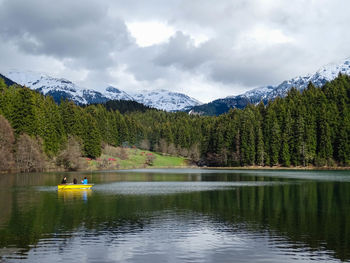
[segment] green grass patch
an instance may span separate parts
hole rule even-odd
[[[88,166],[88,170],[113,169],[122,169],[145,168],[184,167],[188,166],[187,159],[181,157],[165,155],[158,153],[137,149],[124,148],[125,153],[122,159],[120,154],[103,154],[98,158],[94,160],[86,159]],[[154,159],[151,165],[146,162],[148,156],[154,156]]]

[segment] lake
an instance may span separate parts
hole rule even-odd
[[[53,173],[0,175],[0,262],[186,262],[350,262],[350,171],[344,171],[210,170],[184,169],[150,169],[83,173]],[[92,190],[57,191],[57,185],[65,174],[70,182],[75,178],[80,180],[86,175],[90,182],[95,184]]]

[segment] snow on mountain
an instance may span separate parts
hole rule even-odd
[[[168,111],[176,111],[195,106],[200,104],[200,102],[184,94],[172,92],[166,90],[144,91],[130,95],[123,91],[111,86],[107,87],[102,93],[94,90],[81,88],[72,82],[68,80],[60,78],[55,78],[38,72],[13,70],[6,73],[5,76],[11,80],[19,84],[40,92],[45,95],[51,95],[58,104],[61,99],[69,99],[80,105],[84,104],[103,103],[109,100],[133,100],[135,101],[151,107]]]
[[[209,103],[198,106],[191,109],[191,114],[199,114],[218,115],[226,112],[231,108],[243,108],[249,104],[247,103],[258,104],[261,100],[265,103],[278,97],[285,97],[290,89],[294,87],[300,90],[305,89],[310,82],[319,87],[336,78],[339,73],[350,75],[350,57],[338,63],[329,64],[321,68],[313,74],[308,74],[304,76],[300,76],[284,81],[277,86],[268,86],[257,88],[236,96],[231,96],[215,100]]]
[[[2,78],[7,86],[9,86],[17,84],[18,83],[16,83],[10,79],[1,74],[0,73],[0,78]]]
[[[87,104],[88,102],[87,98],[85,98],[86,95],[90,98],[95,96],[97,94],[92,94],[89,90],[85,90],[80,88],[76,85],[70,81],[65,79],[59,78],[54,78],[44,74],[36,72],[28,71],[8,71],[5,75],[10,79],[21,85],[25,86],[29,88],[40,92],[45,95],[52,95],[55,101],[59,102],[61,98],[66,99],[72,100],[79,104]]]
[[[134,100],[134,98],[125,92],[118,89],[112,86],[110,86],[106,88],[105,92],[102,93],[109,99],[112,100]]]
[[[176,111],[190,108],[191,107],[196,106],[201,104],[199,101],[184,94],[180,93],[173,92],[162,89],[150,91],[144,90],[140,92],[132,94],[134,100],[147,106],[167,111]]]
[[[282,97],[286,96],[289,90],[294,87],[300,90],[305,89],[310,82],[319,87],[325,84],[325,83],[334,79],[338,76],[339,73],[350,75],[350,58],[343,60],[339,63],[334,63],[324,66],[317,71],[313,74],[308,74],[305,76],[298,76],[289,80],[283,82],[277,86],[269,86],[267,90],[260,95],[261,99],[266,100],[272,99],[278,96]],[[250,91],[246,92],[244,95],[248,97],[256,96],[259,91],[263,89],[267,89],[266,88],[260,88]]]

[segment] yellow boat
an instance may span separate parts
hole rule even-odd
[[[58,187],[58,190],[62,190],[75,189],[91,189],[91,187],[95,184],[60,184],[56,187]]]

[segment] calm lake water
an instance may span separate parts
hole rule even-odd
[[[38,174],[0,175],[0,262],[186,262],[350,262],[350,172],[338,171],[245,171],[186,170],[163,169],[159,170],[136,170],[92,173]],[[56,186],[61,180],[65,174],[69,181],[87,176],[90,182],[96,184],[91,191],[58,191]]]

